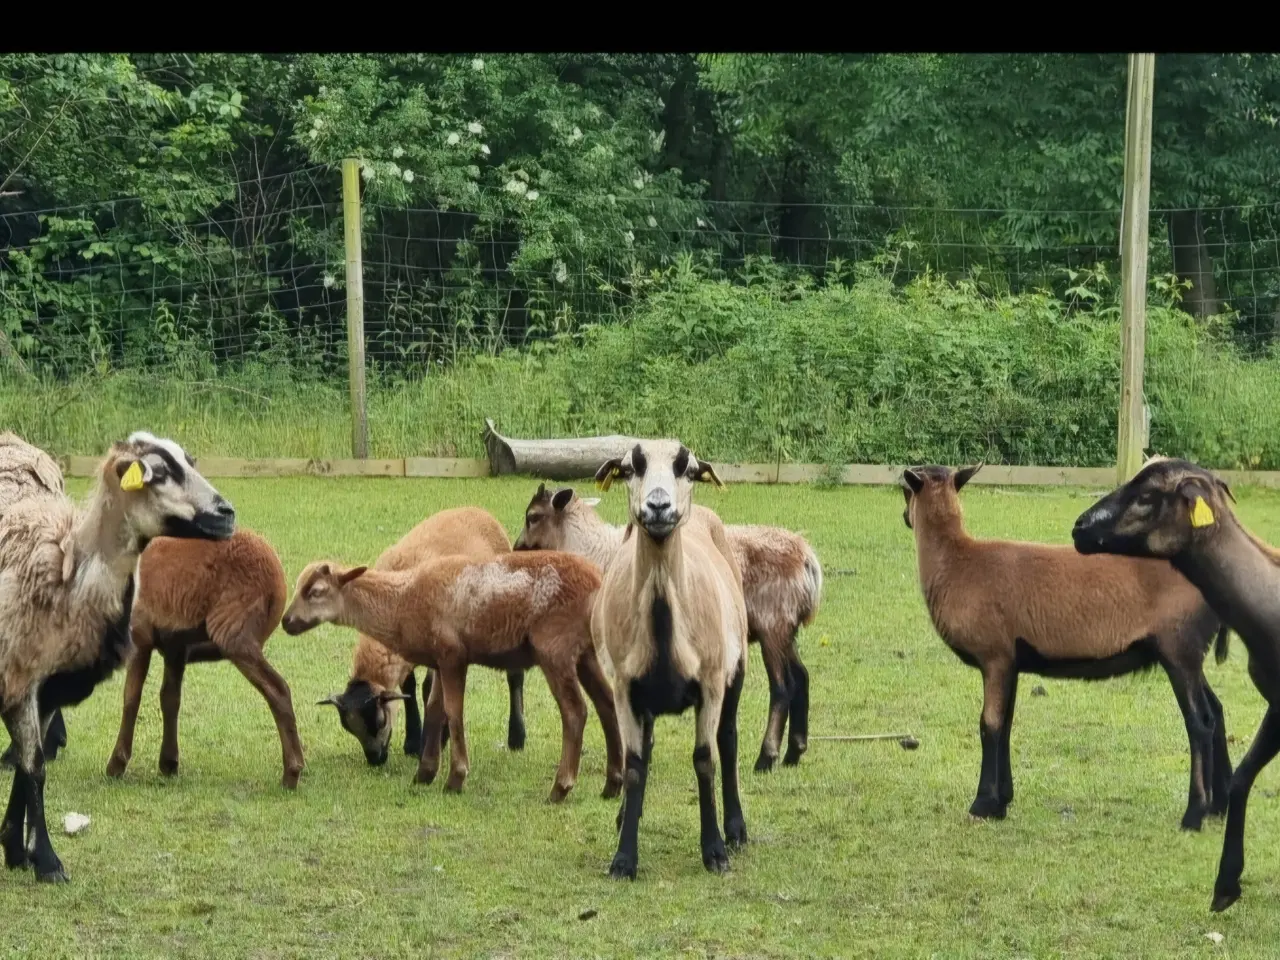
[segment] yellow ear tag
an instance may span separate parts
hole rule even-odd
[[[597,487],[603,492],[607,492],[612,484],[614,478],[620,475],[620,469],[615,466],[603,480],[597,483]]]
[[[1191,522],[1192,526],[1197,528],[1209,526],[1215,524],[1215,518],[1211,509],[1202,497],[1197,496],[1191,514]]]
[[[120,486],[122,490],[131,492],[140,490],[144,487],[143,479],[143,475],[138,461],[134,461],[122,476]]]

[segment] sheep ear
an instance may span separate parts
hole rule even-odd
[[[1190,518],[1191,525],[1196,528],[1208,527],[1214,525],[1216,521],[1213,511],[1208,502],[1209,492],[1198,478],[1191,478],[1178,485],[1178,493],[1189,506]]]
[[[984,465],[984,461],[973,466],[960,469],[954,474],[953,481],[954,488],[958,492],[977,474]]]
[[[621,458],[612,458],[604,463],[598,470],[595,476],[597,484],[602,492],[607,492],[612,484],[613,480],[619,476],[621,472]]]
[[[384,704],[398,700],[411,700],[414,698],[409,695],[396,690],[384,690],[378,696],[379,701]]]
[[[343,586],[362,575],[368,570],[368,566],[359,566],[338,575],[338,585]]]
[[[336,708],[342,706],[337,694],[332,694],[322,699],[317,701],[315,705],[331,705]]]
[[[923,477],[913,469],[908,468],[903,471],[902,478],[904,486],[912,492],[917,494],[923,489],[924,483]]]
[[[723,489],[725,485],[719,478],[711,464],[705,461],[697,460],[697,471],[695,479],[700,482],[711,482],[718,488]]]
[[[563,488],[554,494],[551,501],[554,509],[558,511],[563,511],[569,504],[574,496],[574,492],[573,488]]]
[[[601,502],[600,498],[581,498],[581,502],[585,505],[589,507],[594,507]]]
[[[546,491],[545,483],[540,482],[538,489],[535,495],[535,499],[544,496]]]
[[[1237,502],[1229,486],[1225,481],[1218,477],[1214,477],[1217,484],[1229,500],[1233,503],[1237,503]]]

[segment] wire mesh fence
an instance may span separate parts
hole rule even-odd
[[[515,186],[535,215],[514,216],[479,196],[466,209],[363,204],[363,292],[371,442],[374,455],[480,455],[479,426],[490,416],[513,435],[558,436],[619,432],[677,434],[711,456],[734,460],[824,462],[988,461],[1024,464],[1095,466],[1113,462],[1119,363],[1118,212],[919,208],[577,197],[573,211],[527,184]],[[136,197],[60,209],[0,214],[0,362],[7,419],[65,452],[96,452],[101,438],[143,414],[198,435],[193,444],[211,454],[341,457],[347,445],[345,260],[341,177],[333,169],[309,168],[224,186],[208,217],[194,221]],[[1147,385],[1152,446],[1224,467],[1280,467],[1280,447],[1269,411],[1280,396],[1273,350],[1280,313],[1279,205],[1152,211]],[[600,210],[599,223],[585,223],[582,211]]]

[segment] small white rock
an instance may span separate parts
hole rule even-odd
[[[89,816],[73,812],[65,815],[63,823],[65,833],[70,836],[74,836],[80,832],[90,824],[91,820]]]
[[[1220,932],[1213,931],[1205,934],[1205,938],[1207,939],[1216,945],[1220,945],[1224,940],[1224,936]]]

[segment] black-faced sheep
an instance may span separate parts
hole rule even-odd
[[[592,617],[592,632],[610,660],[614,678],[613,689],[626,757],[626,791],[619,817],[620,843],[610,868],[613,878],[635,878],[638,859],[638,832],[651,754],[655,716],[681,714],[692,705],[697,713],[693,761],[699,793],[702,857],[708,871],[728,870],[725,840],[735,847],[746,842],[746,828],[738,790],[737,711],[746,669],[747,621],[740,571],[717,515],[691,509],[692,482],[718,481],[713,469],[676,441],[647,441],[602,465],[596,477],[605,490],[616,477],[628,485],[629,532],[605,576]],[[717,765],[721,770],[724,808],[724,837],[717,826],[714,781]]]
[[[129,625],[137,560],[151,539],[162,536],[225,540],[234,532],[235,510],[196,470],[190,458],[176,443],[139,432],[110,449],[99,470],[95,489],[80,510],[59,492],[35,491],[7,507],[0,517],[0,708],[15,749],[17,763],[10,800],[0,827],[0,840],[9,868],[33,864],[39,881],[64,881],[67,876],[50,842],[44,811],[45,768],[42,745],[43,724],[55,709],[81,702],[122,663],[130,649]],[[29,831],[29,847],[23,844],[24,818]]]
[[[1216,633],[1220,651],[1225,651],[1226,628],[1187,579],[1164,562],[1115,557],[1084,557],[1070,547],[1020,542],[975,540],[965,530],[958,492],[979,469],[926,466],[903,472],[904,521],[915,533],[921,590],[938,635],[963,662],[982,671],[984,695],[980,726],[982,760],[977,795],[969,811],[973,816],[1002,818],[1013,796],[1009,743],[1019,673],[1092,680],[1118,676],[1159,664],[1166,671],[1185,720],[1191,751],[1190,788],[1182,827],[1199,830],[1205,812],[1220,813],[1225,809],[1230,766],[1220,705],[1203,677],[1203,659]]]
[[[1246,754],[1230,780],[1226,829],[1211,909],[1223,911],[1241,896],[1240,880],[1244,865],[1244,832],[1247,801],[1256,777],[1280,751],[1280,552],[1257,538],[1242,526],[1227,501],[1234,499],[1226,483],[1210,472],[1182,459],[1153,458],[1127,483],[1101,499],[1078,518],[1072,531],[1076,550],[1096,560],[1095,554],[1113,554],[1128,558],[1157,558],[1194,584],[1217,615],[1240,636],[1249,653],[1249,675],[1269,706]]]
[[[549,800],[562,801],[576,781],[587,714],[578,683],[585,688],[598,712],[607,742],[606,797],[616,796],[622,783],[622,757],[612,697],[592,641],[589,616],[601,579],[595,567],[581,558],[563,553],[514,554],[510,552],[485,560],[451,555],[396,572],[318,562],[305,567],[283,620],[284,630],[294,636],[327,621],[362,631],[406,659],[435,669],[450,730],[452,767],[444,789],[460,792],[470,767],[463,724],[463,704],[467,670],[473,663],[502,670],[539,666],[561,711],[563,736],[561,760]],[[429,700],[424,727],[424,745],[416,782],[432,783],[438,771],[441,741],[439,713]]]
[[[112,777],[122,776],[131,757],[136,719],[153,651],[158,650],[165,661],[161,697],[163,735],[159,765],[160,773],[171,776],[178,771],[178,718],[185,667],[189,663],[229,660],[264,697],[275,720],[283,752],[283,787],[296,788],[304,761],[288,684],[264,657],[263,647],[280,622],[287,598],[287,584],[277,554],[263,538],[244,528],[222,541],[156,538],[143,553],[138,564],[138,587],[130,627],[135,649],[125,676],[123,712],[118,737],[106,771]]]
[[[742,574],[749,643],[759,643],[769,684],[770,700],[766,727],[755,768],[758,773],[771,770],[778,758],[789,712],[790,730],[783,766],[796,765],[807,748],[809,704],[809,675],[797,652],[799,627],[811,624],[819,606],[823,581],[822,566],[805,538],[782,528],[751,525],[724,525],[725,534]],[[607,524],[593,508],[597,500],[580,498],[571,487],[551,492],[541,483],[526,509],[524,526],[514,549],[557,549],[582,555],[606,570],[622,545],[625,527]],[[706,508],[694,505],[695,512]]]
[[[393,650],[361,632],[355,648],[350,679],[345,691],[319,700],[319,704],[335,706],[342,726],[358,740],[369,764],[378,765],[386,762],[396,702],[404,700],[406,717],[405,753],[420,758],[422,751],[422,728],[415,697],[414,665]],[[442,510],[423,520],[379,556],[373,569],[399,572],[445,555],[460,555],[479,560],[510,552],[510,543],[500,523],[489,512],[472,506]],[[522,750],[526,738],[523,717],[523,670],[508,670],[509,705],[508,748]],[[428,670],[423,691],[424,707],[441,710],[439,687],[433,683],[433,672]],[[448,727],[442,727],[442,744],[448,740]]]

